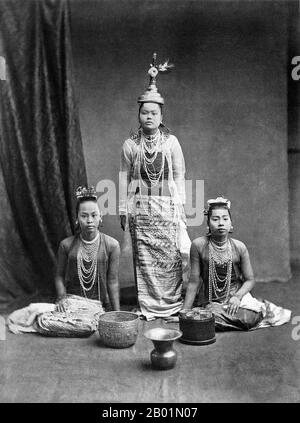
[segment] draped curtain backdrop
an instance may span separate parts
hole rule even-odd
[[[74,192],[77,186],[86,184],[86,174],[77,108],[74,96],[74,84],[69,22],[69,6],[67,1],[61,0],[10,0],[0,2],[0,55],[6,59],[6,81],[1,81],[0,154],[0,192],[1,198],[0,223],[0,310],[6,310],[31,298],[37,298],[54,293],[54,277],[56,265],[56,253],[60,240],[72,234],[74,218]]]
[[[291,277],[289,239],[289,195],[287,149],[288,128],[287,121],[287,81],[290,77],[291,67],[288,58],[288,32],[291,25],[288,10],[290,2],[283,0],[225,0],[153,0],[149,1],[131,0],[71,0],[72,41],[80,105],[80,116],[88,179],[94,182],[112,179],[118,187],[119,160],[122,144],[132,128],[137,128],[138,96],[146,89],[148,81],[147,72],[153,51],[157,52],[159,64],[167,58],[176,65],[169,74],[161,74],[157,80],[158,90],[165,99],[164,122],[180,140],[186,163],[186,179],[192,181],[195,189],[195,180],[204,181],[204,201],[222,194],[231,200],[234,231],[232,236],[245,242],[248,248],[257,281],[286,281]],[[123,235],[117,217],[112,214],[104,217],[104,231],[121,241]],[[206,219],[202,224],[188,227],[189,235],[193,239],[206,233]],[[123,286],[135,283],[127,266],[123,266],[119,281]],[[292,227],[294,246],[296,237],[299,218],[295,213]],[[202,215],[204,204],[196,204],[196,195],[187,197]],[[291,206],[295,212],[299,203],[295,186]],[[294,166],[292,175],[295,181],[299,172]],[[297,8],[293,7],[292,14],[297,20]],[[294,55],[300,55],[300,50],[296,49]]]

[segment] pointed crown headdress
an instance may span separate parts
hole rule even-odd
[[[152,62],[148,71],[148,74],[150,78],[149,85],[144,94],[138,97],[138,103],[142,103],[149,102],[156,103],[162,105],[164,104],[164,99],[160,94],[157,89],[156,82],[156,78],[159,72],[165,72],[174,67],[174,65],[170,63],[167,59],[164,64],[156,65],[157,54],[153,52],[153,57]]]

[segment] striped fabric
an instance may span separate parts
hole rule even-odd
[[[137,210],[135,216],[131,218],[131,231],[135,258],[138,299],[142,314],[149,320],[155,317],[167,317],[179,311],[182,306],[182,261],[180,251],[178,247],[179,225],[179,219],[176,215],[176,208],[171,198],[166,196],[140,196],[139,210]]]

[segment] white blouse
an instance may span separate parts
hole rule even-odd
[[[141,161],[141,143],[139,139],[135,140],[130,138],[124,141],[122,149],[120,165],[120,174],[119,215],[126,215],[130,209],[130,201],[136,192],[136,188],[140,185],[141,181],[140,170],[142,164]],[[164,136],[158,148],[158,152],[161,152],[163,156],[167,161],[168,167],[168,186],[170,194],[175,204],[180,205],[185,205],[185,163],[181,147],[177,138],[173,135]]]

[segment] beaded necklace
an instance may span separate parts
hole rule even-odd
[[[100,236],[99,231],[95,238],[91,241],[85,241],[80,234],[80,243],[77,254],[77,268],[78,276],[80,283],[81,287],[85,297],[87,298],[87,292],[94,291],[96,287],[95,284],[97,278],[98,282],[98,289],[99,287],[99,281],[97,277],[97,258],[100,241]]]
[[[160,171],[156,172],[154,165],[156,159],[162,142],[162,133],[158,130],[156,134],[149,140],[142,133],[141,136],[140,162],[142,163],[148,178],[152,187],[154,187],[158,185],[161,179],[162,175],[164,171],[165,163],[165,158],[163,153],[162,155],[162,159]],[[141,174],[140,178],[144,186],[148,187],[148,186],[141,177]],[[147,157],[147,153],[151,156],[152,157]]]
[[[211,304],[213,295],[218,301],[226,292],[225,303],[229,297],[231,280],[232,266],[232,250],[230,241],[228,240],[224,245],[220,246],[216,245],[210,238],[209,243],[209,301]],[[216,269],[216,265],[223,266],[227,266],[225,278],[220,278],[218,274]]]

